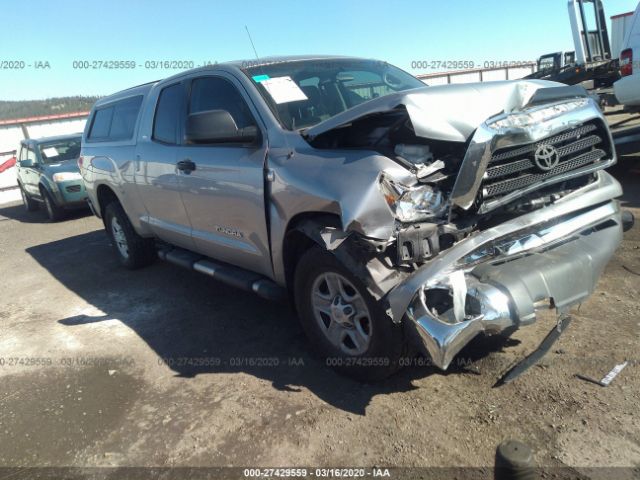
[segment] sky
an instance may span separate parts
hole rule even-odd
[[[259,56],[306,54],[339,54],[384,60],[414,74],[433,73],[441,69],[412,68],[417,62],[448,61],[472,62],[476,66],[483,66],[484,62],[533,61],[542,54],[573,49],[566,0],[268,0],[100,0],[0,0],[4,31],[0,41],[0,100],[38,99],[70,95],[106,95],[128,87],[169,76],[187,67],[238,59],[255,58],[245,27],[249,30]],[[607,17],[635,10],[638,0],[603,0]],[[117,66],[112,62],[127,62],[136,68],[118,69],[103,66]],[[174,69],[157,68],[164,61],[173,62]]]

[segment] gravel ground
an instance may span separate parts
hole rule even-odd
[[[614,471],[617,478],[638,478],[640,463],[640,438],[638,352],[640,289],[640,226],[626,233],[623,244],[607,268],[594,295],[575,313],[573,323],[542,362],[512,384],[493,389],[497,378],[541,341],[554,324],[551,316],[509,338],[478,338],[460,354],[460,364],[446,373],[427,367],[409,367],[385,383],[365,386],[340,377],[311,356],[301,330],[287,306],[270,303],[163,262],[133,273],[119,267],[98,219],[78,212],[58,224],[48,224],[42,211],[27,215],[18,204],[0,207],[0,269],[3,279],[0,307],[0,467],[70,466],[93,467],[327,466],[456,467],[490,467],[493,462],[496,445],[507,438],[517,438],[534,447],[536,462],[553,472],[569,472],[581,479],[612,475],[589,467],[626,467]],[[640,218],[640,158],[626,157],[614,172],[625,184],[624,206]],[[599,378],[626,359],[632,362],[607,389],[578,379],[576,373]],[[490,475],[486,470],[473,470],[478,478]]]

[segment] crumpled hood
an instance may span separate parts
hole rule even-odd
[[[579,92],[585,92],[559,83],[540,80],[516,80],[508,81],[437,86],[414,89],[383,96],[363,103],[330,118],[305,131],[305,136],[312,138],[327,132],[347,125],[363,117],[392,110],[402,105],[406,108],[416,135],[420,137],[446,141],[465,142],[478,127],[489,118],[501,113],[508,113],[519,110],[528,105],[538,90],[552,88],[558,93],[548,96],[549,101],[578,96],[584,96]]]

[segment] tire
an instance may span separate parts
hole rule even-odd
[[[296,268],[294,297],[299,318],[306,335],[327,365],[332,367],[340,373],[360,381],[378,381],[388,377],[399,369],[399,360],[405,349],[405,343],[402,327],[393,323],[380,303],[371,296],[361,281],[341,264],[334,255],[315,245],[301,257]]]
[[[20,184],[19,187],[25,209],[28,212],[33,212],[37,210],[38,210],[38,203],[29,196],[23,188]]]
[[[64,217],[64,210],[56,205],[50,194],[43,188],[41,190],[42,197],[47,215],[51,222],[56,222],[60,220]]]
[[[117,202],[113,202],[106,205],[104,216],[106,230],[117,254],[119,260],[122,265],[129,269],[138,269],[153,263],[157,257],[154,240],[139,236],[135,231],[121,205]]]

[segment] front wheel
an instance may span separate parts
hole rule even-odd
[[[334,255],[319,247],[314,247],[302,256],[296,268],[295,281],[295,302],[302,326],[310,340],[327,364],[341,373],[362,381],[374,381],[384,379],[398,370],[400,357],[404,349],[404,340],[401,326],[394,324],[384,311],[380,302],[371,296],[362,282],[341,264]]]
[[[26,211],[31,212],[35,211],[38,209],[38,205],[36,201],[31,198],[25,191],[21,184],[19,187],[23,203],[26,210]]]
[[[42,189],[42,195],[46,212],[48,217],[51,222],[56,222],[62,219],[64,215],[64,210],[56,205],[50,194],[46,190]]]
[[[156,254],[155,245],[153,239],[143,238],[136,233],[127,216],[120,204],[116,202],[111,202],[105,209],[104,217],[106,230],[118,255],[121,264],[130,269],[137,269],[150,264],[156,259]]]

